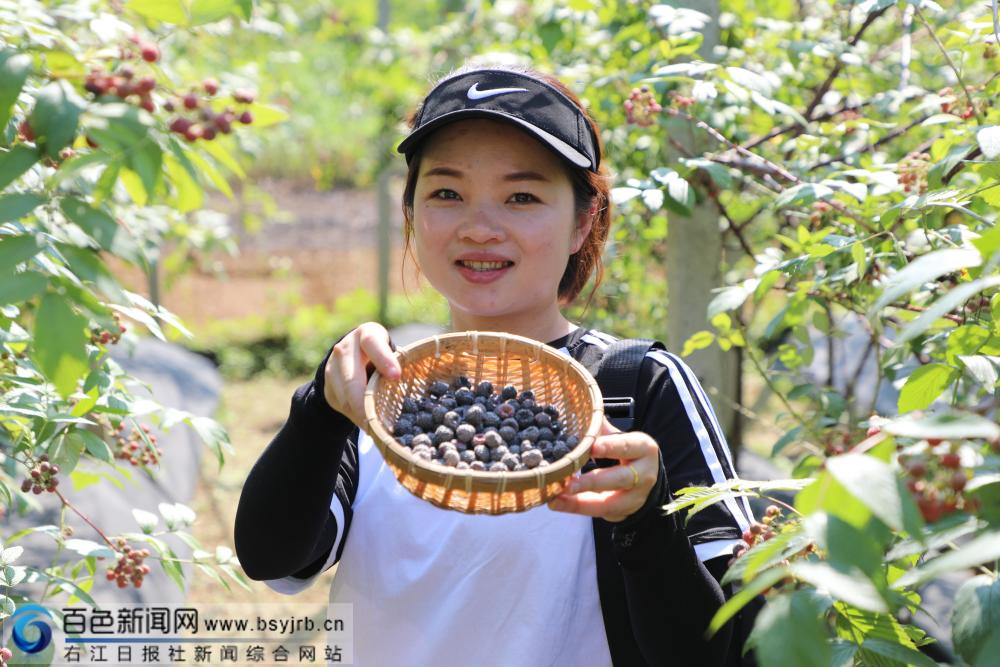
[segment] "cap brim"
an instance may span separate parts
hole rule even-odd
[[[405,138],[397,148],[397,152],[407,155],[408,161],[412,152],[421,141],[430,133],[444,125],[467,118],[484,117],[507,121],[513,123],[529,132],[571,163],[579,167],[591,169],[592,164],[590,159],[564,141],[544,130],[522,119],[500,111],[484,109],[460,109],[442,115],[424,124]]]

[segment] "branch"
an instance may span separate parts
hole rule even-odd
[[[973,101],[969,90],[963,80],[960,72],[955,65],[947,51],[926,19],[918,6],[914,6],[916,14],[927,29],[935,43],[943,55],[947,63],[954,73],[958,82],[961,86],[967,99],[969,107],[973,110],[978,122],[982,122],[979,111]]]
[[[811,120],[812,113],[829,90],[833,82],[843,68],[843,61],[838,58],[834,66],[829,73],[826,79],[815,92],[813,97],[802,116],[808,121]],[[863,34],[871,24],[889,10],[894,5],[889,5],[877,11],[870,13],[854,35],[848,41],[848,46],[853,47],[859,42]]]
[[[878,140],[863,147],[859,152],[866,152],[878,147],[904,134],[930,117],[930,115],[924,115],[914,120],[905,126],[894,130]],[[843,162],[847,157],[846,153],[837,157],[828,159],[817,163],[806,169],[807,172],[838,162]]]

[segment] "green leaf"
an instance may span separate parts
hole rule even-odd
[[[1000,581],[991,576],[979,575],[965,581],[956,594],[951,619],[953,644],[957,652],[969,663],[973,663],[983,646],[992,634],[997,633],[1000,626]]]
[[[762,667],[812,667],[829,665],[831,658],[828,633],[824,622],[825,606],[812,591],[800,590],[770,599],[758,616],[754,628],[756,655]]]
[[[909,498],[909,494],[902,494],[893,467],[865,454],[845,454],[841,456],[835,456],[827,460],[826,467],[830,474],[839,482],[856,498],[866,505],[871,512],[894,530],[920,530],[921,524],[912,517],[904,517],[903,496]]]
[[[117,223],[114,218],[101,208],[92,207],[84,201],[73,197],[65,197],[61,202],[61,209],[68,218],[78,225],[98,243],[101,248],[134,264],[141,266],[145,263],[137,243],[125,226]]]
[[[871,580],[858,568],[838,569],[825,562],[816,562],[798,561],[789,566],[792,575],[837,599],[860,608],[877,612],[887,612],[888,607]]]
[[[916,259],[890,278],[882,294],[868,311],[868,318],[872,319],[887,305],[894,302],[898,298],[943,275],[967,268],[978,266],[982,263],[982,257],[977,251],[968,249],[946,249],[929,253]]]
[[[44,149],[45,153],[52,158],[58,157],[60,150],[71,143],[76,135],[81,113],[86,103],[77,94],[66,80],[58,80],[45,85],[36,95],[36,102],[30,117],[31,126],[36,138],[36,144]]]
[[[929,306],[921,315],[902,330],[895,342],[895,346],[901,346],[922,333],[933,325],[936,321],[962,304],[979,292],[1000,285],[1000,276],[993,275],[987,278],[982,278],[956,287]]]
[[[802,183],[787,189],[781,193],[774,203],[774,207],[778,209],[789,206],[800,206],[810,204],[815,201],[828,198],[833,194],[833,190],[827,186],[819,184],[809,183]]]
[[[991,357],[983,355],[959,355],[959,359],[969,372],[988,392],[992,393],[994,388],[1000,379],[995,361],[998,357]]]
[[[233,0],[194,0],[191,4],[191,25],[194,26],[217,21],[237,12],[239,10],[238,3]]]
[[[156,186],[161,177],[163,156],[162,150],[155,142],[149,141],[138,146],[130,154],[129,158],[131,168],[138,176],[146,193],[148,200],[153,200],[155,196]]]
[[[883,423],[882,430],[895,435],[907,437],[921,438],[958,439],[979,438],[988,440],[1000,437],[1000,427],[995,422],[975,414],[955,413],[936,413],[915,417],[911,415],[905,416]]]
[[[253,127],[266,127],[284,122],[288,119],[288,113],[284,110],[278,107],[254,102],[247,107],[251,112],[253,116]]]
[[[682,356],[686,357],[695,351],[709,347],[715,341],[715,334],[710,331],[705,330],[694,333],[684,344],[682,352]]]
[[[87,319],[75,312],[65,298],[52,292],[44,296],[38,309],[34,332],[34,359],[47,378],[51,381],[62,396],[66,399],[74,391],[78,382],[88,370],[88,357],[85,345],[87,340]]]
[[[961,570],[985,563],[1000,558],[1000,532],[994,531],[978,536],[962,546],[957,550],[949,552],[926,562],[917,568],[911,570],[894,582],[893,587],[899,589],[906,587],[916,587],[942,574]]]
[[[10,120],[12,106],[16,101],[30,72],[32,65],[32,57],[25,53],[18,53],[10,49],[6,49],[0,53],[0,128],[5,128]]]
[[[81,429],[78,433],[85,445],[86,451],[95,458],[110,464],[114,464],[114,456],[107,442],[89,430]]]
[[[896,660],[904,665],[916,667],[938,667],[938,663],[923,654],[919,650],[881,639],[869,638],[862,642],[862,649]]]
[[[26,271],[10,276],[2,277],[0,284],[0,305],[23,303],[45,290],[48,284],[48,278],[36,272]]]
[[[946,361],[950,364],[955,364],[957,355],[975,355],[990,338],[990,332],[984,327],[976,325],[963,325],[949,332],[946,353]]]
[[[245,173],[237,160],[224,146],[222,142],[216,141],[210,141],[208,142],[200,142],[199,146],[219,163],[234,173],[238,178],[245,178]]]
[[[957,379],[960,374],[958,370],[944,364],[932,363],[917,368],[907,379],[905,384],[901,390],[898,400],[898,409],[900,413],[926,409]]]
[[[30,193],[19,193],[0,196],[0,223],[18,220],[26,216],[38,206],[47,200],[46,196]]]
[[[180,26],[188,24],[188,16],[184,4],[181,0],[130,0],[126,6],[130,10],[146,18],[161,22],[170,23]]]
[[[857,274],[860,276],[866,272],[867,268],[867,255],[863,244],[856,240],[852,245],[851,251],[853,260],[857,265]]]
[[[0,273],[11,274],[18,265],[34,257],[40,250],[36,236],[25,234],[12,236],[0,236]]]
[[[28,170],[40,158],[37,150],[24,144],[19,144],[10,150],[0,152],[0,191],[5,188]]]
[[[789,575],[786,566],[779,566],[761,572],[758,576],[741,588],[720,607],[710,622],[709,628],[707,632],[709,636],[713,635],[755,597],[776,584]]]

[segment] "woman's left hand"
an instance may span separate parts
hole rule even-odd
[[[591,452],[592,458],[620,459],[619,465],[593,470],[569,481],[566,490],[548,503],[549,509],[603,518],[611,522],[620,522],[643,506],[656,483],[660,467],[659,446],[650,435],[640,432],[621,432],[605,418],[600,435],[595,440]]]

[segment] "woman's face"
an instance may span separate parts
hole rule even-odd
[[[535,328],[550,318],[561,318],[558,308],[558,286],[570,255],[578,251],[590,228],[589,217],[576,215],[572,185],[560,159],[531,135],[505,122],[483,119],[471,119],[451,123],[433,133],[424,144],[414,195],[413,228],[417,261],[430,283],[450,301],[455,328],[485,328],[493,318],[503,318],[504,330],[515,331],[532,322]]]

